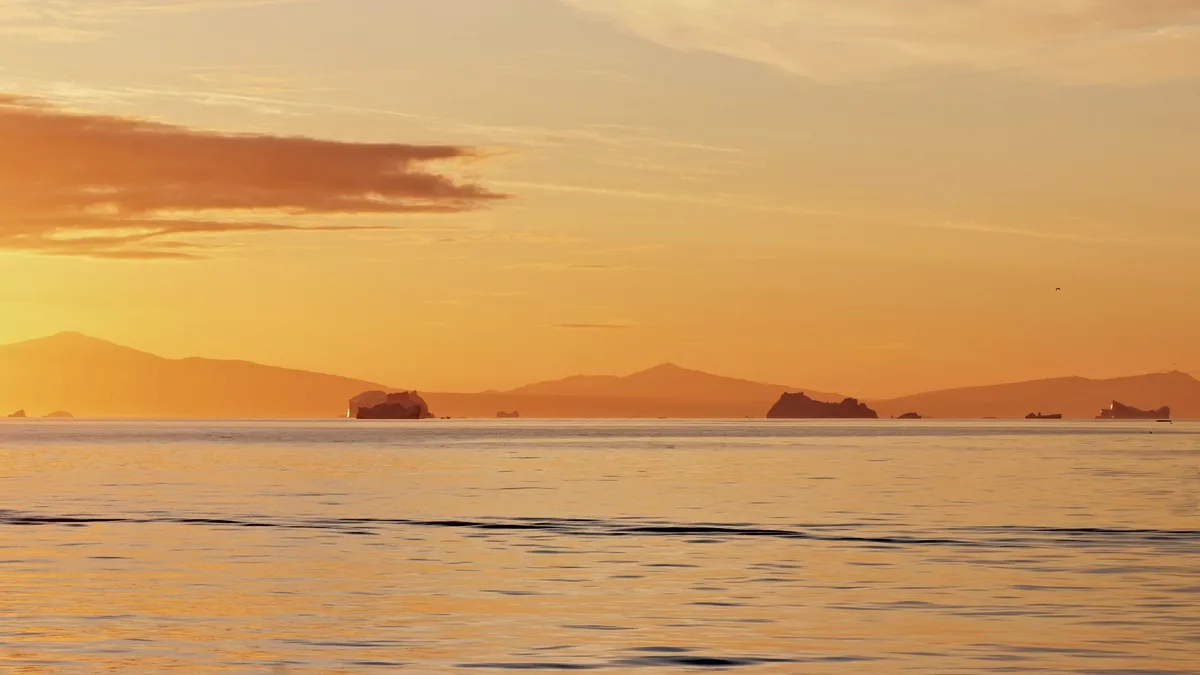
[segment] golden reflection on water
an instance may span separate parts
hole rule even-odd
[[[155,425],[81,422],[68,428],[0,425],[0,672],[51,674],[106,672],[291,674],[502,671],[513,668],[667,672],[722,668],[769,673],[1087,672],[1200,672],[1200,515],[1194,501],[1200,470],[1200,427],[1179,425],[1151,436],[1138,426],[1056,426],[1053,433],[983,425],[590,424],[290,425],[259,424]]]

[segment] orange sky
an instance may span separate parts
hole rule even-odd
[[[428,390],[503,388],[577,372],[626,373],[666,360],[718,373],[872,397],[943,387],[1068,374],[1106,376],[1200,366],[1200,203],[1194,195],[1200,160],[1200,8],[1185,2],[1123,0],[964,2],[863,0],[572,0],[397,2],[386,0],[65,0],[51,8],[39,0],[0,0],[0,343],[72,329],[169,356],[229,357],[338,373]]]

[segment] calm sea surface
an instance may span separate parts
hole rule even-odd
[[[516,422],[0,422],[0,674],[350,674],[538,671],[814,673],[1200,673],[1200,424],[1025,422],[1018,423]]]

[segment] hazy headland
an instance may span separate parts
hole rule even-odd
[[[347,400],[367,390],[405,390],[404,383],[382,383],[247,362],[198,358],[168,359],[74,332],[0,347],[0,412],[26,410],[31,418],[62,410],[80,417],[151,418],[329,418],[346,415]],[[762,418],[784,393],[804,393],[817,401],[837,402],[855,394],[814,391],[803,386],[763,383],[710,374],[672,364],[665,364],[625,376],[577,376],[532,384],[506,391],[468,392],[420,392],[436,415],[460,418],[495,418],[500,411],[517,412],[524,418]],[[1200,381],[1187,373],[1169,372],[1102,380],[1070,377],[919,393],[895,399],[863,400],[884,419],[914,412],[933,419],[1022,418],[1031,412],[1062,413],[1067,419],[1091,419],[1115,400],[1147,410],[1170,404],[1177,419],[1200,418]]]

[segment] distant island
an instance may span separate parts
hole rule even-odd
[[[428,419],[433,417],[424,399],[416,392],[406,392],[388,393],[381,391],[367,391],[349,400],[347,417],[364,420],[415,420]]]
[[[28,417],[24,409],[18,410],[8,416],[8,418],[17,419],[23,419]]]
[[[848,398],[839,403],[827,403],[814,400],[803,393],[784,393],[778,402],[770,410],[767,415],[767,419],[878,419],[878,413],[856,399]]]
[[[1106,420],[1147,420],[1170,419],[1171,415],[1171,407],[1164,406],[1156,410],[1142,410],[1113,401],[1110,407],[1101,411],[1100,415],[1095,419]]]
[[[522,416],[519,411],[507,412],[502,411],[497,413],[496,417],[499,419],[518,419]]]
[[[905,420],[920,420],[924,417],[918,413],[914,412],[908,412],[896,417],[896,419]]]
[[[1063,420],[1063,415],[1058,413],[1052,414],[1044,414],[1039,412],[1037,413],[1031,413],[1025,417],[1028,420]]]

